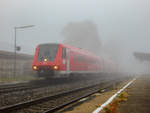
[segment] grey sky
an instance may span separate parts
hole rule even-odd
[[[22,52],[29,53],[33,53],[35,46],[40,43],[51,42],[62,42],[64,38],[61,34],[61,32],[65,25],[71,22],[81,21],[88,20],[92,21],[97,24],[99,29],[99,33],[101,37],[102,43],[105,45],[112,40],[118,42],[122,46],[127,49],[124,51],[137,51],[150,52],[150,10],[149,5],[150,7],[150,0],[0,0],[0,50],[7,50],[12,51],[13,49],[14,32],[13,29],[15,26],[28,25],[33,24],[37,27],[17,31],[17,44],[22,46]]]

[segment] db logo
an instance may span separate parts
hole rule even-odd
[[[47,62],[43,62],[43,64],[47,64]]]

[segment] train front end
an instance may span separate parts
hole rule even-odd
[[[60,59],[61,61],[60,57],[61,55],[59,51],[61,50],[60,45],[58,44],[40,44],[42,45],[38,45],[36,49],[33,61],[32,68],[33,70],[37,72],[38,76],[45,76],[43,77],[47,76],[51,77],[54,76],[55,71],[59,71],[60,69]]]

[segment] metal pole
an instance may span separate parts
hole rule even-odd
[[[14,31],[15,29],[15,33],[14,46],[14,78],[16,75],[16,34],[17,28],[15,26]]]
[[[17,53],[17,48],[16,50],[17,47],[16,42],[17,38],[16,40],[17,36],[16,37],[17,33],[17,29],[23,29],[33,27],[36,25],[28,25],[26,26],[14,27],[15,36],[14,39],[15,37],[14,42],[14,78],[16,75],[16,59],[17,61],[16,57]]]

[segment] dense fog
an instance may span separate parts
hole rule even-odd
[[[86,50],[91,51],[96,54],[99,54],[101,50],[100,50],[102,45],[100,44],[102,44],[100,40],[100,36],[96,25],[93,23],[89,21],[84,21],[82,22],[74,22],[70,23],[64,27],[66,28],[63,29],[63,33],[65,40],[64,38],[64,43],[66,43],[76,47],[81,48]]]
[[[0,26],[0,50],[13,51],[14,47],[14,27],[17,27],[25,25],[35,25],[35,27],[26,29],[17,29],[17,45],[22,47],[20,53],[34,54],[35,47],[41,43],[68,43],[78,47],[87,49],[106,58],[110,59],[118,65],[122,71],[134,73],[147,73],[148,71],[149,62],[145,61],[143,62],[139,61],[134,57],[133,52],[141,52],[150,53],[150,34],[149,30],[150,26],[150,17],[149,12],[150,0],[123,0],[125,1],[115,0],[112,1],[108,0],[60,0],[51,1],[47,0],[44,1],[40,0],[12,0],[14,1],[6,0],[0,0],[0,13],[1,17]]]

